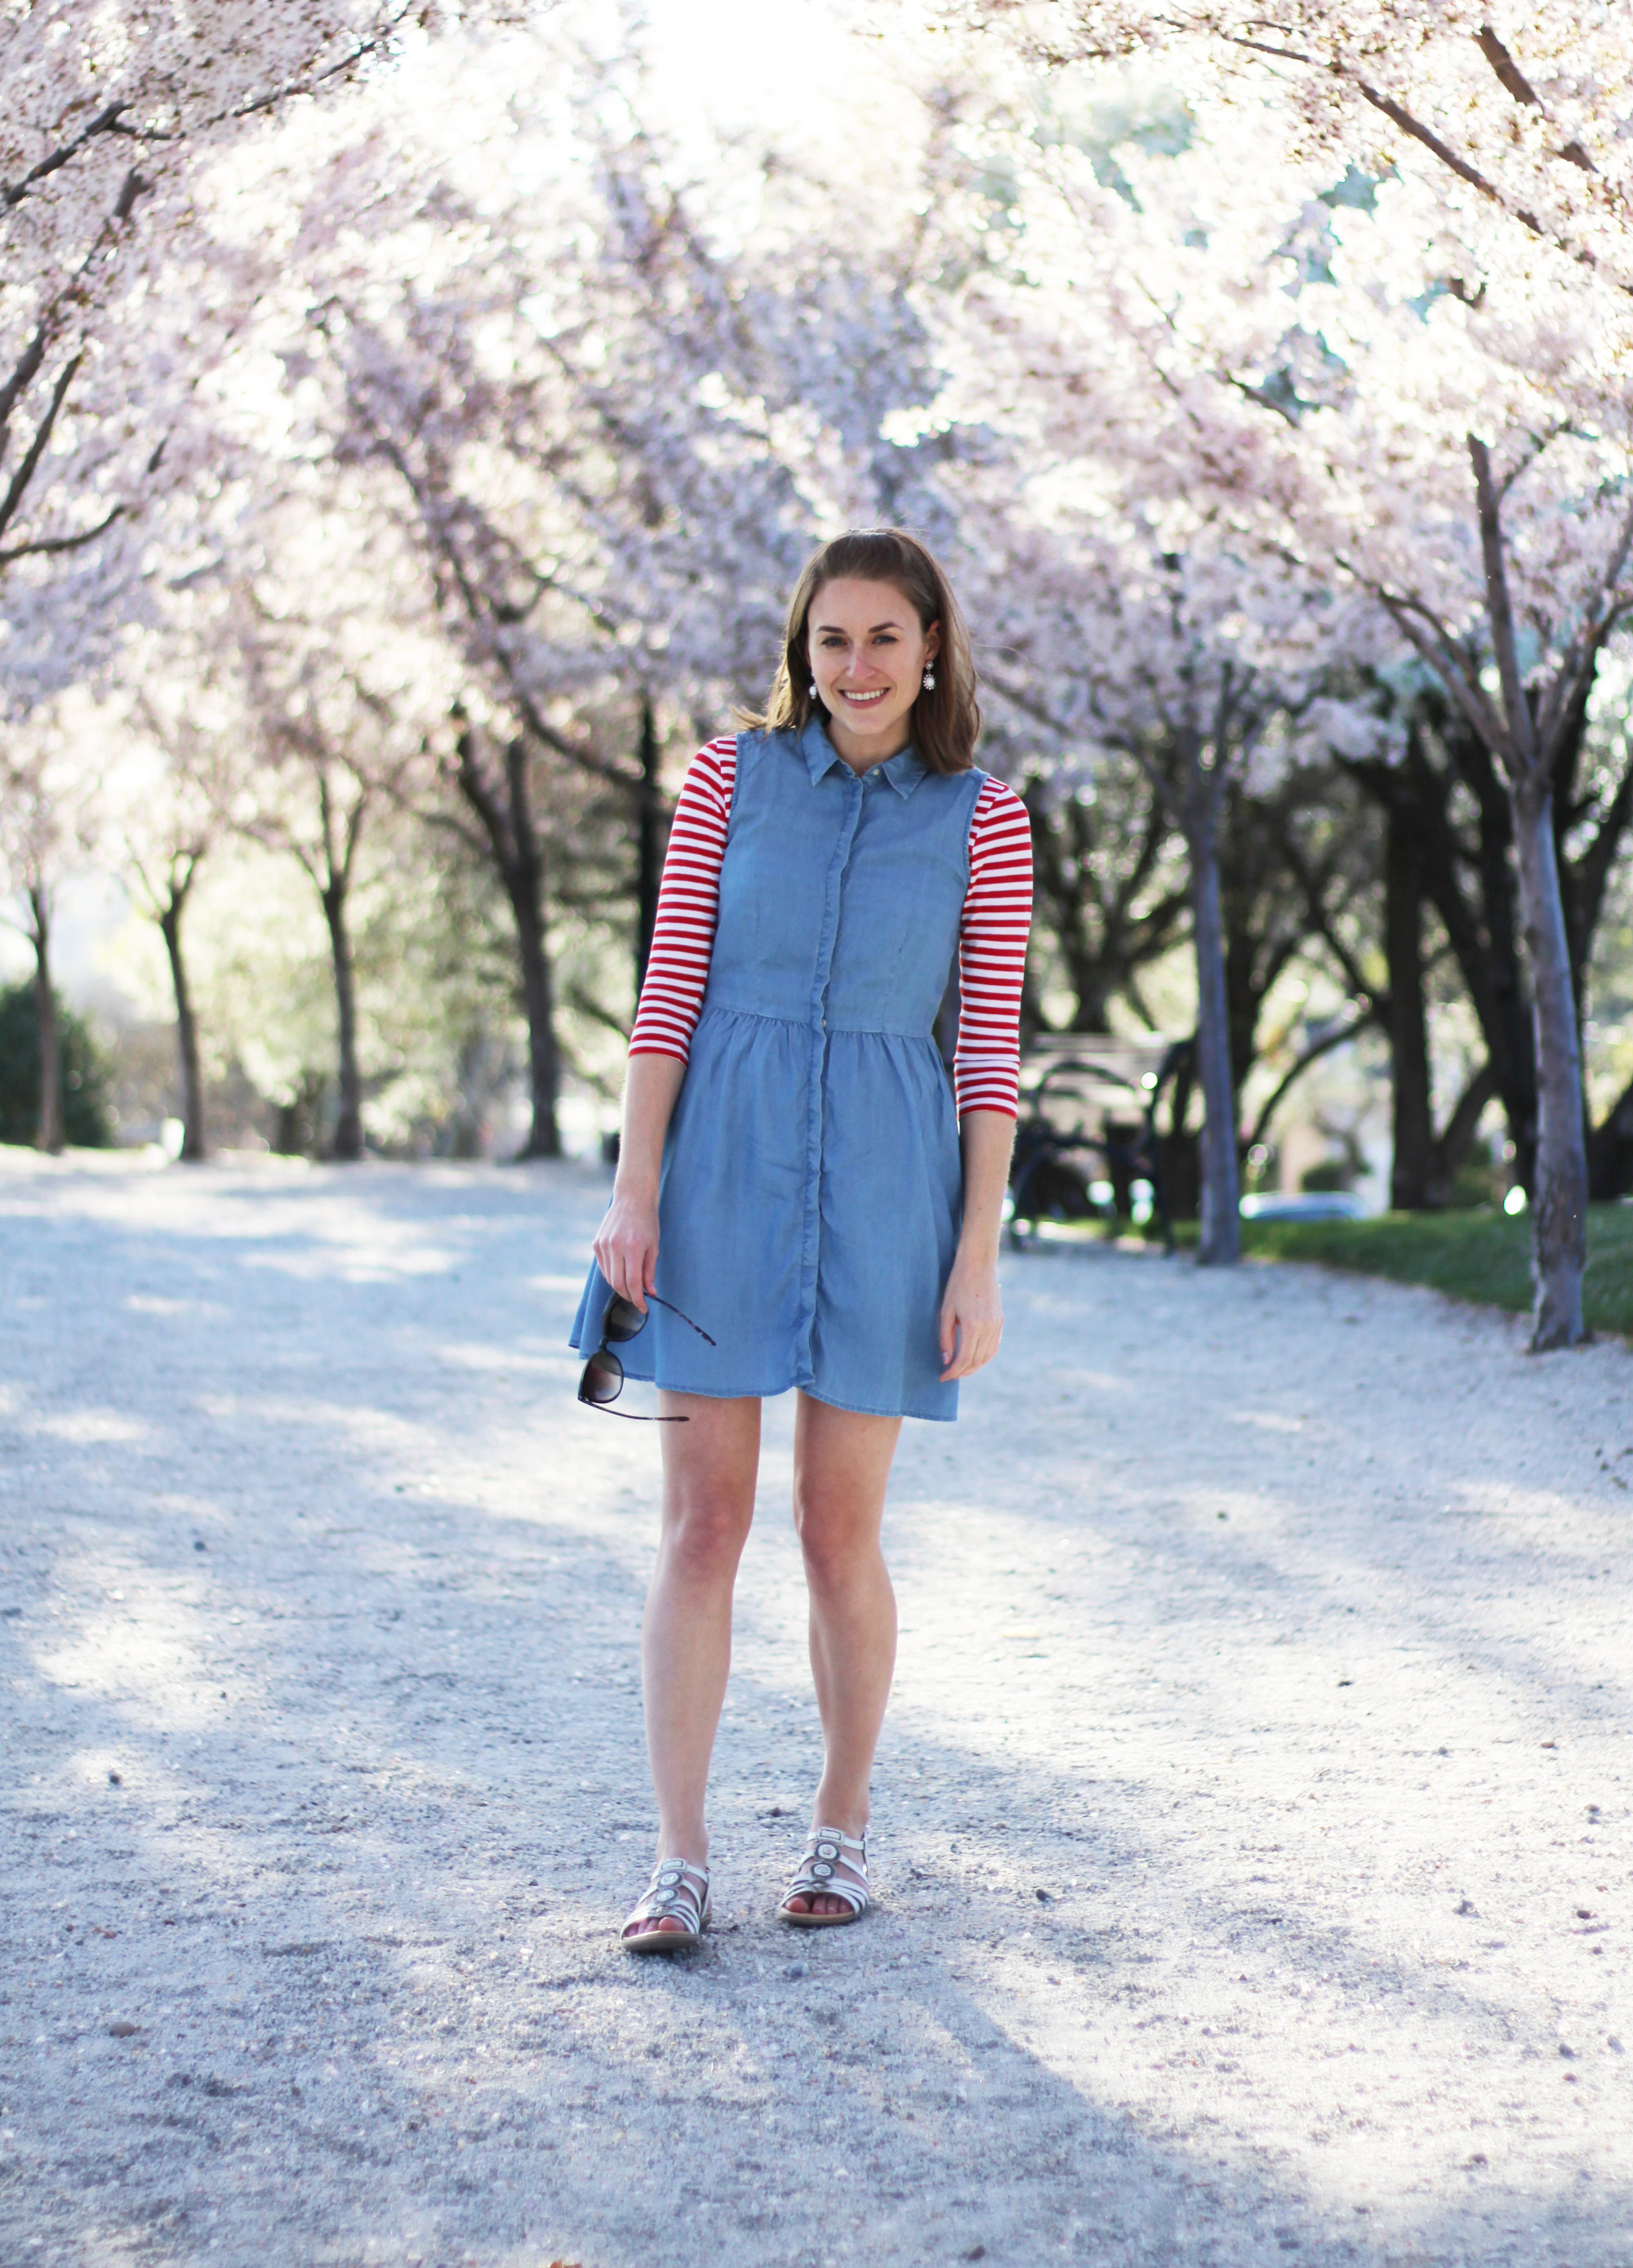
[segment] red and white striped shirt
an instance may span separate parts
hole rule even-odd
[[[1033,887],[1030,830],[1026,808],[1008,785],[989,777],[977,796],[969,836],[969,878],[959,932],[960,1015],[953,1071],[958,1111],[988,1110],[1017,1115],[1019,1012]],[[663,1054],[686,1063],[708,979],[736,768],[736,739],[727,736],[711,741],[695,757],[680,795],[665,865],[650,957],[629,1049],[630,1056]]]

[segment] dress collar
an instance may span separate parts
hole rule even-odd
[[[821,713],[813,711],[798,737],[798,745],[807,763],[813,785],[842,762],[828,740]],[[910,743],[894,756],[861,777],[865,779],[876,770],[901,799],[906,799],[926,775],[927,768]]]

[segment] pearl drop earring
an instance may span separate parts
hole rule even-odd
[[[814,700],[818,697],[818,688],[815,681],[813,676],[809,687],[810,697]]]
[[[927,667],[923,676],[923,689],[927,692],[933,691],[936,685],[936,679],[932,668]]]

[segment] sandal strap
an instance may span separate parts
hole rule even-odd
[[[842,1898],[858,1917],[872,1903],[867,1876],[866,1836],[854,1839],[835,1830],[818,1827],[809,1835],[798,1874],[783,1894],[783,1906],[794,1896],[831,1895]],[[844,1879],[839,1870],[842,1864],[861,1877],[860,1883]]]
[[[624,1926],[626,1933],[632,1923],[674,1918],[684,1922],[688,1929],[701,1929],[709,1903],[710,1870],[678,1857],[659,1860],[645,1894],[627,1918]]]
[[[837,1842],[842,1850],[858,1852],[861,1855],[862,1867],[865,1870],[867,1837],[865,1830],[861,1838],[853,1838],[835,1829],[819,1826],[812,1830],[806,1842],[805,1853],[808,1857],[818,1840]]]

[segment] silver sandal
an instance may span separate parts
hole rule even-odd
[[[805,1845],[799,1871],[785,1892],[777,1916],[789,1926],[810,1928],[850,1926],[862,1918],[872,1903],[868,1886],[866,1834],[857,1840],[829,1827],[813,1828]],[[838,1914],[790,1911],[788,1902],[795,1896],[813,1896],[833,1895],[844,1900],[851,1911]]]
[[[619,1940],[623,1948],[634,1953],[673,1952],[696,1948],[711,1918],[710,1870],[676,1856],[658,1861],[645,1895],[627,1918]],[[682,1925],[679,1929],[662,1928],[658,1924],[671,1918]]]

